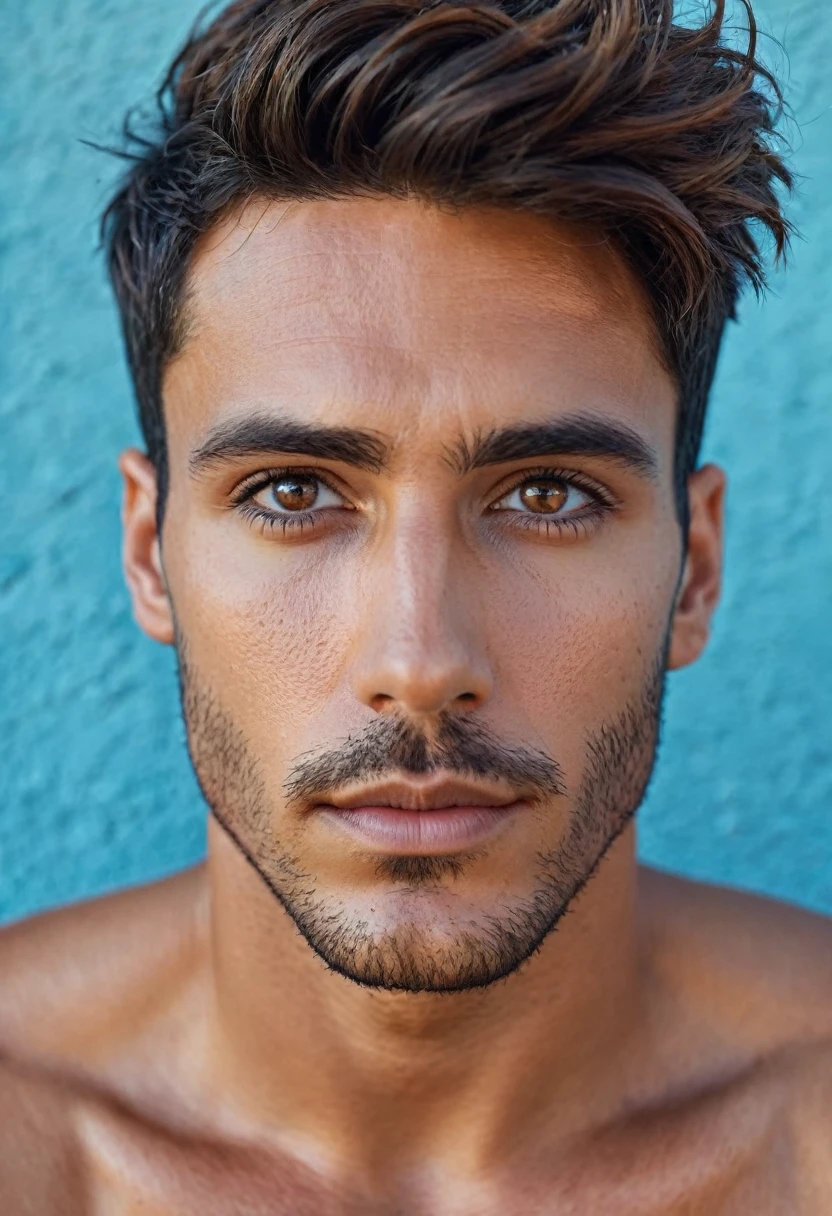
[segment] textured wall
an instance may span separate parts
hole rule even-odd
[[[119,568],[117,450],[137,438],[113,313],[96,250],[95,218],[113,175],[112,163],[80,141],[112,138],[125,107],[146,95],[195,12],[191,0],[0,0],[0,78],[4,92],[0,248],[3,282],[0,400],[0,473],[4,492],[0,523],[0,866],[0,916],[8,917],[166,872],[198,858],[204,844],[204,815],[185,759],[170,655],[141,637],[132,622]],[[832,232],[832,80],[832,11],[823,0],[769,0],[756,6],[765,27],[785,42],[790,61],[790,96],[798,121],[795,162],[803,183],[793,212],[803,232],[790,269],[762,307],[749,300],[723,354],[705,453],[724,462],[731,475],[726,595],[710,651],[697,668],[671,677],[665,740],[654,785],[642,815],[642,853],[651,860],[687,873],[757,888],[832,912],[832,514],[829,489],[832,450],[830,331]]]

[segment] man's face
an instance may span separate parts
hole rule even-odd
[[[453,989],[486,983],[513,970],[539,945],[641,801],[652,765],[664,668],[696,657],[698,632],[676,637],[682,543],[672,495],[676,389],[660,358],[643,294],[612,250],[597,236],[538,219],[485,210],[449,215],[415,202],[356,200],[250,207],[204,238],[191,265],[190,335],[167,373],[164,392],[171,473],[161,560],[165,585],[154,608],[136,606],[150,633],[178,644],[191,755],[209,805],[329,965],[367,984],[416,989]]]

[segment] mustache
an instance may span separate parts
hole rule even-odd
[[[483,724],[471,719],[444,715],[431,735],[408,721],[398,718],[378,718],[356,735],[351,735],[337,748],[301,757],[290,770],[284,783],[284,790],[290,803],[311,803],[344,785],[397,772],[419,776],[439,771],[454,773],[458,776],[502,780],[537,797],[549,797],[566,793],[563,771],[555,759],[539,749],[502,742]]]

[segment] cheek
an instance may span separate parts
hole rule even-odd
[[[583,554],[549,556],[521,575],[493,580],[489,631],[500,698],[507,705],[522,706],[525,725],[539,745],[560,751],[573,740],[579,750],[587,731],[618,715],[632,698],[639,696],[660,654],[666,634],[673,591],[673,572],[650,563],[593,560],[588,550]]]
[[[250,739],[262,731],[291,733],[330,699],[339,680],[351,633],[349,622],[344,619],[344,570],[342,561],[311,560],[301,549],[276,551],[265,542],[235,534],[224,544],[215,537],[200,539],[200,529],[189,526],[187,550],[177,553],[171,590],[177,622],[195,668]]]

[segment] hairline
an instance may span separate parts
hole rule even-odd
[[[236,213],[238,217],[261,200],[267,205],[254,227],[262,222],[268,208],[275,204],[304,204],[321,201],[314,196],[269,195],[263,191],[243,195],[230,202],[214,216],[210,225],[197,235],[184,261],[177,290],[174,294],[174,307],[169,348],[162,356],[157,376],[157,388],[164,439],[167,446],[164,388],[167,373],[199,331],[197,307],[197,285],[194,272],[201,245]],[[641,303],[640,320],[644,322],[652,351],[662,369],[670,378],[675,389],[674,452],[677,444],[684,406],[681,370],[672,357],[670,342],[656,314],[655,304],[642,273],[630,261],[614,234],[606,232],[602,234],[610,254],[624,271],[638,295]],[[411,194],[404,198],[392,192],[346,191],[330,196],[332,201],[348,201],[359,198],[400,201],[421,201],[439,210],[452,208],[446,201]],[[495,210],[507,215],[531,215],[556,223],[561,222],[556,214],[546,215],[535,211],[495,204],[470,203],[452,207],[458,213],[475,210]],[[565,220],[573,227],[592,232],[592,225],[583,226]]]

